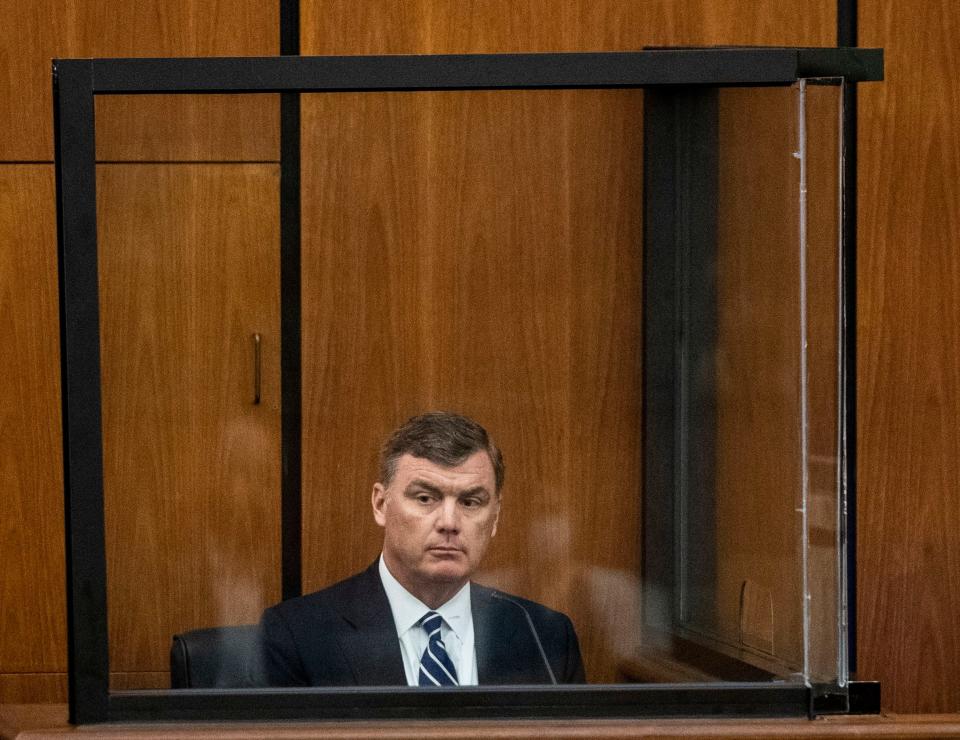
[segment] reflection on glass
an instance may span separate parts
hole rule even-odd
[[[98,209],[110,646],[112,688],[275,685],[447,685],[843,679],[841,542],[839,532],[839,87],[807,84],[791,88],[724,89],[714,95],[716,145],[708,238],[685,258],[676,352],[683,357],[673,420],[678,472],[667,510],[650,505],[643,483],[643,307],[642,142],[637,130],[644,94],[627,90],[302,95],[302,566],[305,597],[280,603],[280,399],[279,172],[274,149],[244,158],[251,131],[238,133],[238,161],[166,162],[195,156],[184,147],[136,164],[151,141],[119,143],[134,127],[115,123],[125,110],[98,101]],[[503,482],[489,438],[459,416],[418,422],[385,464],[376,451],[402,422],[429,409],[453,409],[484,424],[510,464]],[[650,521],[662,522],[673,545],[669,577],[656,571],[643,532]],[[181,676],[185,651],[208,649],[219,656],[195,676]],[[260,403],[255,402],[256,334],[260,339]]]

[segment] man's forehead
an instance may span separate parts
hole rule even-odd
[[[395,479],[400,478],[407,480],[415,478],[422,478],[439,481],[460,482],[467,480],[484,483],[493,489],[495,482],[495,473],[488,454],[482,450],[478,450],[461,462],[451,466],[433,462],[426,458],[415,456],[409,453],[405,453],[398,458]]]

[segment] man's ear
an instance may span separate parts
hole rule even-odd
[[[497,493],[495,504],[496,508],[496,511],[490,537],[492,538],[496,536],[499,520],[501,509],[501,497]]]
[[[385,487],[379,482],[374,484],[371,499],[375,522],[381,527],[385,527],[385,509],[387,493]]]

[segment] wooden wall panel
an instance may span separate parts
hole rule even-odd
[[[0,349],[0,374],[6,391],[0,394],[0,561],[3,571],[0,586],[0,674],[14,674],[0,684],[0,702],[32,695],[27,675],[66,671],[61,437],[59,391],[58,307],[55,256],[55,218],[52,209],[37,208],[38,203],[54,201],[54,171],[50,165],[0,166]]]
[[[279,161],[279,97],[272,94],[249,95],[176,95],[144,96],[99,96],[96,100],[96,148],[98,161]]]
[[[67,25],[63,3],[58,0],[42,0],[26,3],[15,0],[0,0],[0,17],[5,18],[0,28],[0,46],[5,74],[0,75],[0,129],[4,134],[0,139],[0,161],[19,160],[53,160],[53,150],[51,58],[64,54]]]
[[[122,0],[34,0],[26,4],[17,0],[0,0],[0,13],[5,21],[0,30],[0,46],[9,72],[0,78],[0,128],[8,133],[0,140],[0,160],[53,160],[53,143],[50,60],[57,57],[269,55],[279,52],[279,3],[254,0],[149,0],[133,3]],[[256,139],[245,136],[235,143],[229,135],[239,127],[237,99],[209,97],[196,108],[189,103],[136,99],[99,108],[115,132],[125,131],[126,146],[123,150],[97,149],[104,159],[130,159],[132,146],[138,156],[150,160],[199,158],[204,159],[275,159],[277,155],[277,98],[265,95],[244,104],[242,121],[263,129]],[[178,120],[180,132],[176,139],[159,142],[150,135],[156,120]],[[204,138],[211,146],[199,155],[194,137],[197,131],[221,131],[220,137]],[[144,132],[144,138],[134,141],[132,132]]]
[[[957,253],[960,242],[960,80],[956,72],[960,59],[960,7],[948,0],[914,4],[860,0],[860,43],[886,47],[886,80],[881,84],[860,86],[860,125],[858,310],[859,638],[860,675],[882,681],[885,705],[898,712],[960,711],[960,474],[960,258]]]
[[[314,589],[365,565],[379,550],[380,533],[370,521],[366,500],[374,474],[375,447],[391,427],[421,409],[447,405],[478,415],[498,435],[511,461],[503,528],[490,556],[488,578],[571,612],[582,630],[591,679],[610,680],[616,671],[609,624],[628,650],[636,627],[639,495],[638,280],[640,144],[640,96],[495,96],[449,93],[423,103],[420,111],[399,95],[349,100],[338,110],[330,99],[304,99],[304,356],[305,588]],[[832,44],[835,19],[834,4],[670,2],[330,2],[303,1],[300,21],[304,54],[435,53],[636,49],[648,44]],[[341,544],[329,538],[330,521],[361,535]],[[603,143],[594,137],[607,125],[614,134]],[[537,141],[526,138],[536,125],[544,126]]]
[[[279,598],[279,405],[279,168],[274,165],[101,165],[98,172],[105,500],[111,669],[115,672],[167,671],[171,635],[184,629],[256,621],[262,609]],[[262,401],[254,405],[254,331],[262,335]]]
[[[500,0],[370,0],[361,4],[345,0],[301,0],[301,52],[305,54],[414,53],[469,53],[638,50],[646,45],[745,44],[774,45],[833,45],[835,41],[835,3],[830,0],[802,1],[755,0],[745,3],[734,0]]]
[[[424,173],[433,290],[419,314],[428,334],[429,406],[460,408],[490,422],[512,464],[498,539],[478,579],[569,612],[580,627],[587,664],[593,680],[613,680],[616,655],[636,637],[628,628],[637,622],[639,498],[629,495],[639,479],[640,381],[636,359],[640,342],[640,137],[636,135],[642,97],[635,92],[517,93],[503,95],[443,96],[435,102],[429,160],[435,171]]]
[[[418,248],[428,229],[423,219],[409,218],[422,201],[419,181],[409,176],[420,158],[416,143],[422,136],[421,95],[346,95],[334,97],[310,96],[303,98],[303,231],[303,374],[304,586],[307,591],[350,574],[378,553],[378,535],[368,503],[376,471],[377,447],[397,417],[405,418],[426,404],[426,357],[431,347],[416,313],[429,295],[412,281],[418,273],[428,273],[429,252]],[[349,538],[334,547],[330,530]]]
[[[490,426],[506,453],[509,471],[500,531],[481,579],[529,595],[588,619],[585,589],[593,587],[606,599],[636,572],[638,496],[622,495],[619,506],[597,506],[598,490],[623,492],[634,488],[640,476],[636,457],[640,421],[636,364],[639,330],[639,96],[635,93],[479,93],[465,101],[460,95],[324,96],[305,98],[304,140],[314,154],[304,169],[304,413],[305,573],[310,590],[363,567],[378,553],[382,536],[372,521],[367,497],[376,475],[375,454],[382,437],[408,416],[430,408],[452,408],[475,416]],[[565,144],[573,137],[591,167],[572,163]],[[612,675],[610,666],[593,663],[597,677]]]
[[[40,672],[20,673],[0,673],[0,707],[15,705],[31,705],[59,703],[65,704],[68,699],[68,677],[64,667],[63,672],[55,673]],[[66,647],[61,647],[66,663]]]

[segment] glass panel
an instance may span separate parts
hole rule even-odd
[[[519,674],[490,673],[481,640],[491,598],[478,589],[476,667],[482,683],[538,682],[540,638],[563,680],[576,677],[569,648],[537,604],[570,616],[590,683],[833,679],[843,677],[839,507],[838,87],[805,85],[696,92],[703,114],[676,160],[704,177],[670,202],[678,217],[677,324],[666,316],[677,356],[676,406],[668,411],[677,480],[662,508],[644,489],[644,384],[644,201],[643,92],[633,90],[303,94],[302,99],[302,562],[305,592],[314,592],[371,567],[386,545],[377,513],[378,449],[389,433],[413,414],[440,409],[468,414],[486,427],[506,456],[507,469],[495,539],[462,571],[478,584],[530,602],[537,633],[507,601],[517,653],[534,656]],[[181,111],[209,109],[189,95],[155,131],[114,120],[126,108],[107,98],[98,101],[98,216],[111,685],[114,689],[168,687],[171,636],[198,628],[255,623],[280,597],[280,398],[279,173],[277,129],[263,124],[262,100],[232,96],[240,111],[235,140],[212,153],[180,130],[192,120]],[[389,646],[393,673],[349,673],[315,683],[392,683],[401,667],[396,636],[379,632],[360,641]],[[664,521],[670,534],[669,577],[661,579],[642,535],[649,520]],[[425,547],[435,531],[412,519],[387,534],[387,551]],[[469,519],[462,520],[453,543],[469,551]],[[648,178],[645,185],[672,193],[676,183]],[[411,565],[398,578],[424,573]]]
[[[689,260],[684,316],[681,469],[677,526],[680,540],[677,632],[696,645],[762,668],[773,676],[787,676],[803,672],[803,576],[801,542],[801,472],[799,222],[798,206],[800,161],[798,156],[796,91],[789,88],[720,90],[717,99],[717,203],[714,253],[698,247]]]
[[[718,163],[715,262],[699,246],[691,253],[683,311],[679,505],[676,524],[680,544],[675,633],[697,645],[762,669],[770,675],[824,681],[838,678],[838,623],[841,592],[839,537],[839,291],[838,86],[803,85],[787,88],[720,90],[717,105]]]
[[[804,127],[804,178],[806,201],[806,259],[804,264],[806,317],[807,489],[806,525],[808,616],[808,677],[812,683],[847,683],[846,607],[845,492],[842,486],[843,466],[841,427],[844,393],[842,376],[841,331],[843,320],[840,288],[841,270],[841,136],[842,86],[838,80],[810,80],[800,90]]]
[[[143,122],[131,108],[112,98],[98,98],[98,148],[97,185],[106,536],[111,687],[115,689],[168,687],[171,635],[199,627],[256,622],[262,609],[279,598],[280,396],[279,371],[279,176],[277,126],[258,131],[266,104],[278,117],[277,96],[180,96],[167,110],[171,118]],[[221,111],[227,106],[241,123],[220,134],[219,152],[207,150],[206,119],[182,115],[184,111]],[[241,161],[251,142],[258,156],[272,150],[274,162]],[[253,402],[258,350],[261,402]],[[133,116],[120,125],[115,114],[120,111]],[[139,161],[121,162],[126,152]],[[190,162],[191,157],[224,161]],[[179,145],[192,141],[189,152]]]

